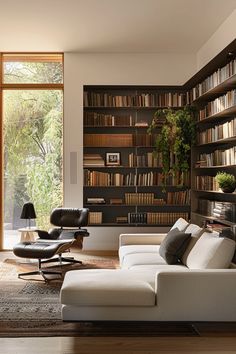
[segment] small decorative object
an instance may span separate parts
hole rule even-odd
[[[36,215],[33,203],[29,202],[28,202],[23,205],[23,206],[20,218],[28,220],[28,226],[27,226],[30,230],[31,225],[30,224],[31,219],[36,219]]]
[[[120,153],[118,152],[116,153],[106,153],[106,165],[109,166],[120,166]]]
[[[234,191],[236,187],[236,179],[234,175],[224,172],[218,172],[216,176],[215,177],[216,182],[218,182],[219,186],[224,193],[230,193],[234,192]]]

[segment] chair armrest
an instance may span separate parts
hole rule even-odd
[[[119,237],[119,247],[126,245],[149,245],[147,244],[153,245],[157,245],[161,244],[162,241],[166,235],[166,233],[162,233],[164,234],[121,234]]]
[[[53,243],[60,244],[70,244],[71,242],[71,244],[76,240],[74,239],[60,239],[56,240],[52,239],[46,239],[38,238],[33,242],[36,243],[40,243],[55,244]]]
[[[157,274],[156,279],[157,304],[164,316],[170,314],[170,318],[180,318],[184,321],[193,320],[219,321],[230,320],[236,321],[236,303],[235,299],[236,287],[236,269],[228,269],[190,270],[186,267],[186,271],[164,271]]]

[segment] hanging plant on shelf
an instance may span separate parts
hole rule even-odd
[[[161,153],[162,159],[162,174],[163,190],[165,190],[169,177],[171,176],[176,180],[175,185],[182,186],[186,184],[186,178],[189,172],[190,168],[191,147],[194,143],[196,138],[195,110],[195,108],[190,106],[186,106],[182,109],[174,110],[170,108],[158,110],[155,114],[153,119],[148,129],[148,134],[154,134],[157,127],[161,127],[161,131],[157,135],[155,139],[155,150],[153,154]]]

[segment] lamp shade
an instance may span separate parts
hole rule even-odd
[[[22,210],[20,218],[23,219],[35,219],[36,217],[36,215],[33,203],[29,202],[28,202],[24,204]]]

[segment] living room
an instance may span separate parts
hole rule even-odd
[[[203,1],[181,0],[130,0],[126,1],[90,0],[85,2],[70,0],[67,4],[61,0],[48,2],[44,0],[39,3],[25,0],[15,0],[8,3],[1,1],[0,24],[0,51],[3,57],[8,54],[29,55],[36,54],[63,54],[64,79],[60,89],[64,91],[63,102],[63,167],[62,171],[63,197],[63,206],[67,208],[80,208],[89,207],[87,201],[91,197],[104,197],[110,200],[124,198],[127,188],[94,188],[84,185],[84,173],[83,164],[84,156],[95,152],[106,159],[106,154],[111,152],[122,159],[120,166],[101,167],[110,173],[116,169],[121,172],[133,151],[130,146],[127,154],[124,147],[118,146],[94,149],[88,146],[85,152],[84,147],[85,134],[90,135],[96,133],[96,127],[84,127],[84,114],[91,109],[85,107],[83,99],[85,91],[108,93],[114,91],[116,95],[131,95],[132,89],[140,93],[160,92],[165,87],[174,92],[193,88],[217,70],[235,59],[234,53],[236,49],[235,40],[236,0],[207,0]],[[92,212],[102,211],[103,223],[90,223],[86,228],[90,235],[83,240],[83,250],[73,248],[75,258],[80,259],[86,264],[89,259],[92,263],[107,256],[109,261],[103,261],[107,267],[117,267],[116,258],[119,246],[120,234],[139,234],[167,233],[176,220],[169,224],[163,223],[119,223],[117,218],[133,212],[132,205],[90,205]],[[234,344],[232,321],[216,329],[210,340],[208,348],[202,337],[192,337],[188,347],[186,338],[189,334],[188,330],[174,342],[174,337],[171,325],[168,339],[155,333],[154,338],[146,338],[137,327],[139,338],[123,339],[124,352],[136,351],[139,345],[140,352],[181,351],[193,352],[199,344],[198,352],[216,351],[233,350]],[[5,353],[16,351],[27,353],[35,345],[34,353],[52,351],[53,345],[57,342],[56,352],[81,352],[80,350],[89,352],[88,338],[91,344],[91,352],[97,350],[96,345],[100,345],[100,351],[106,352],[121,341],[117,337],[113,336],[102,339],[100,334],[92,338],[81,337],[69,338],[58,337],[54,331],[54,336],[23,338],[0,338]],[[191,211],[187,206],[175,207],[174,212],[188,212],[189,220],[201,227],[204,220],[197,215],[198,199],[207,199],[211,202],[235,203],[235,194],[226,193],[218,199],[206,191],[194,191],[192,183],[192,194]],[[17,259],[23,263],[10,276],[10,281],[28,282],[17,278],[17,272],[28,270],[24,257],[18,259],[6,245],[8,232],[4,230],[4,210],[6,201],[4,196],[1,200],[1,260],[8,259],[8,263],[3,265],[9,269],[15,265],[10,262]],[[148,206],[134,207],[134,213],[149,213]],[[147,113],[138,116],[139,112],[131,108],[139,122],[146,120]],[[153,214],[162,207],[168,211],[168,206],[152,205]],[[235,163],[229,168],[223,170],[235,175]],[[97,128],[98,133],[113,132],[111,128],[105,129]],[[1,93],[8,88],[2,82],[3,71],[1,71]],[[146,193],[148,189],[135,188],[132,192]],[[232,228],[236,220],[227,220],[226,225]],[[15,240],[20,243],[20,233],[16,229]],[[1,97],[2,121],[4,117],[4,105]],[[130,128],[124,127],[117,132],[123,134]],[[223,328],[222,341],[216,332]],[[148,125],[154,111],[147,109],[149,116]],[[115,218],[112,222],[106,218],[108,213]],[[98,108],[98,112],[106,115],[108,111]],[[235,88],[235,82],[228,85],[228,90]],[[143,167],[142,174],[153,170],[148,166],[145,171]],[[214,173],[209,172],[210,177],[214,177]],[[34,269],[34,261],[29,267]],[[120,350],[113,347],[113,352]],[[62,347],[58,347],[58,339]],[[46,216],[49,221],[50,213]],[[36,216],[40,211],[36,209]]]

